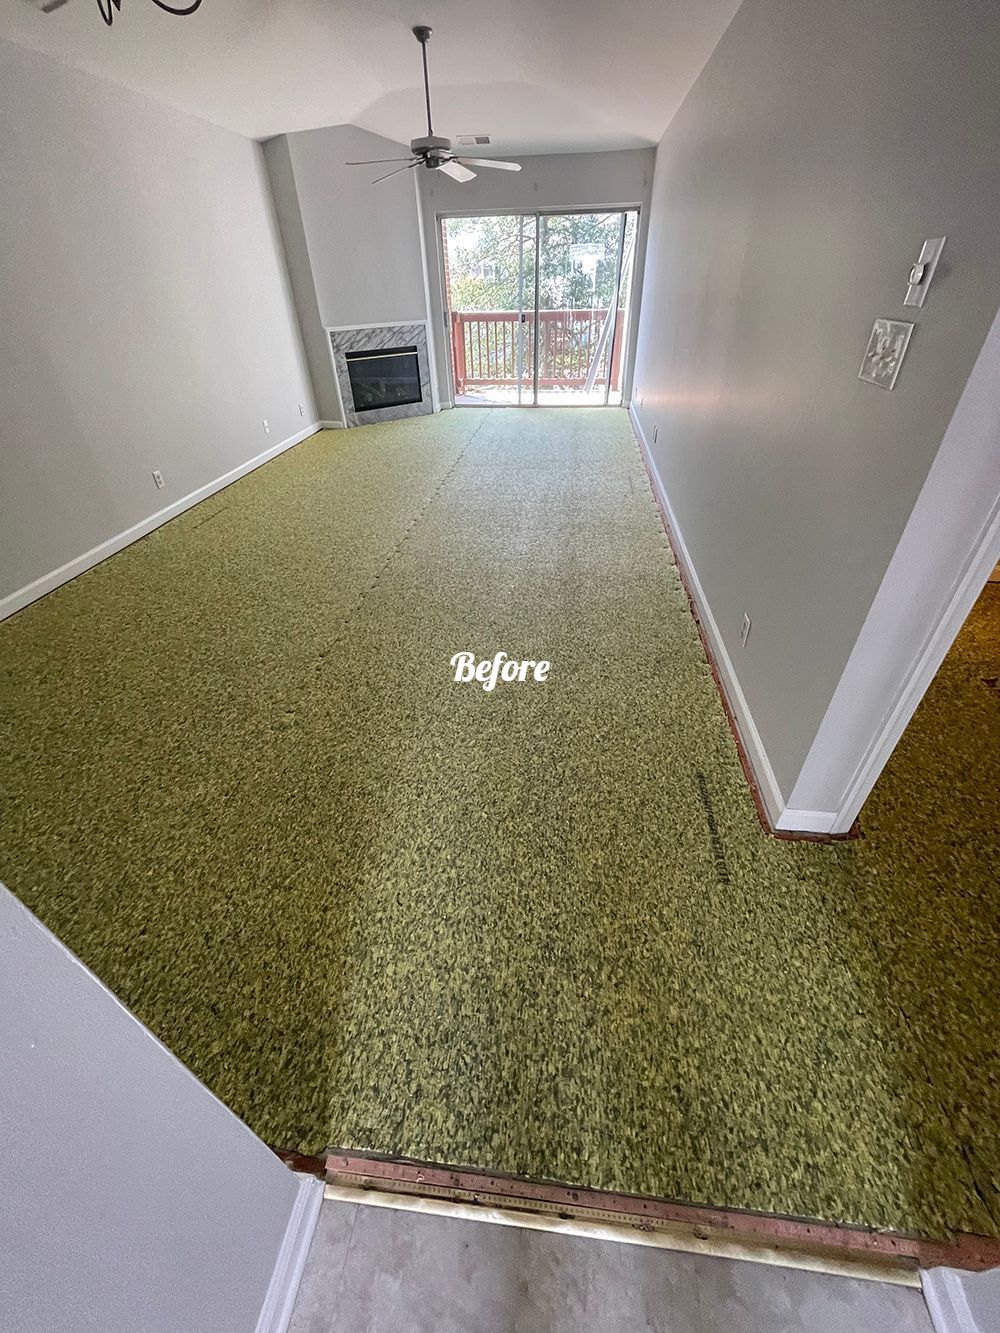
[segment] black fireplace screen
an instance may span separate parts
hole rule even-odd
[[[377,409],[421,402],[422,398],[416,345],[351,352],[344,354],[350,380],[355,411],[360,413]]]

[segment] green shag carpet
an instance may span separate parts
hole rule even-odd
[[[319,434],[0,626],[0,876],[211,1088],[271,1144],[313,1151],[335,1145],[674,1198],[924,1233],[1000,1232],[998,832],[1000,698],[983,680],[1000,674],[998,591],[985,595],[863,813],[864,840],[831,845],[774,841],[761,831],[624,412],[464,410],[405,423]],[[483,657],[497,651],[553,663],[548,681],[482,688],[452,683],[448,660],[463,648]]]

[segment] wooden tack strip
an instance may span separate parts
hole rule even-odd
[[[515,1211],[541,1212],[553,1217],[650,1230],[680,1229],[693,1240],[731,1243],[743,1248],[766,1248],[826,1259],[835,1263],[872,1261],[910,1271],[944,1265],[975,1272],[1000,1266],[1000,1240],[961,1232],[945,1240],[936,1240],[871,1229],[582,1188],[481,1172],[338,1151],[326,1157],[327,1181],[360,1188],[425,1195],[478,1206],[492,1206]]]

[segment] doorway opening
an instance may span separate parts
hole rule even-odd
[[[628,351],[628,332],[639,210],[620,208],[595,211],[447,216],[440,219],[446,315],[455,406],[621,406]]]
[[[1000,570],[998,566],[982,589],[924,693],[874,785],[863,810],[906,807],[917,812],[919,826],[946,828],[950,835],[950,876],[971,891],[977,879],[974,866],[994,861],[997,844],[997,794],[1000,790]]]

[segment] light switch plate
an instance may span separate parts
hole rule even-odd
[[[904,306],[922,307],[947,237],[925,240],[915,267],[924,269],[919,283],[910,282],[904,300]]]

